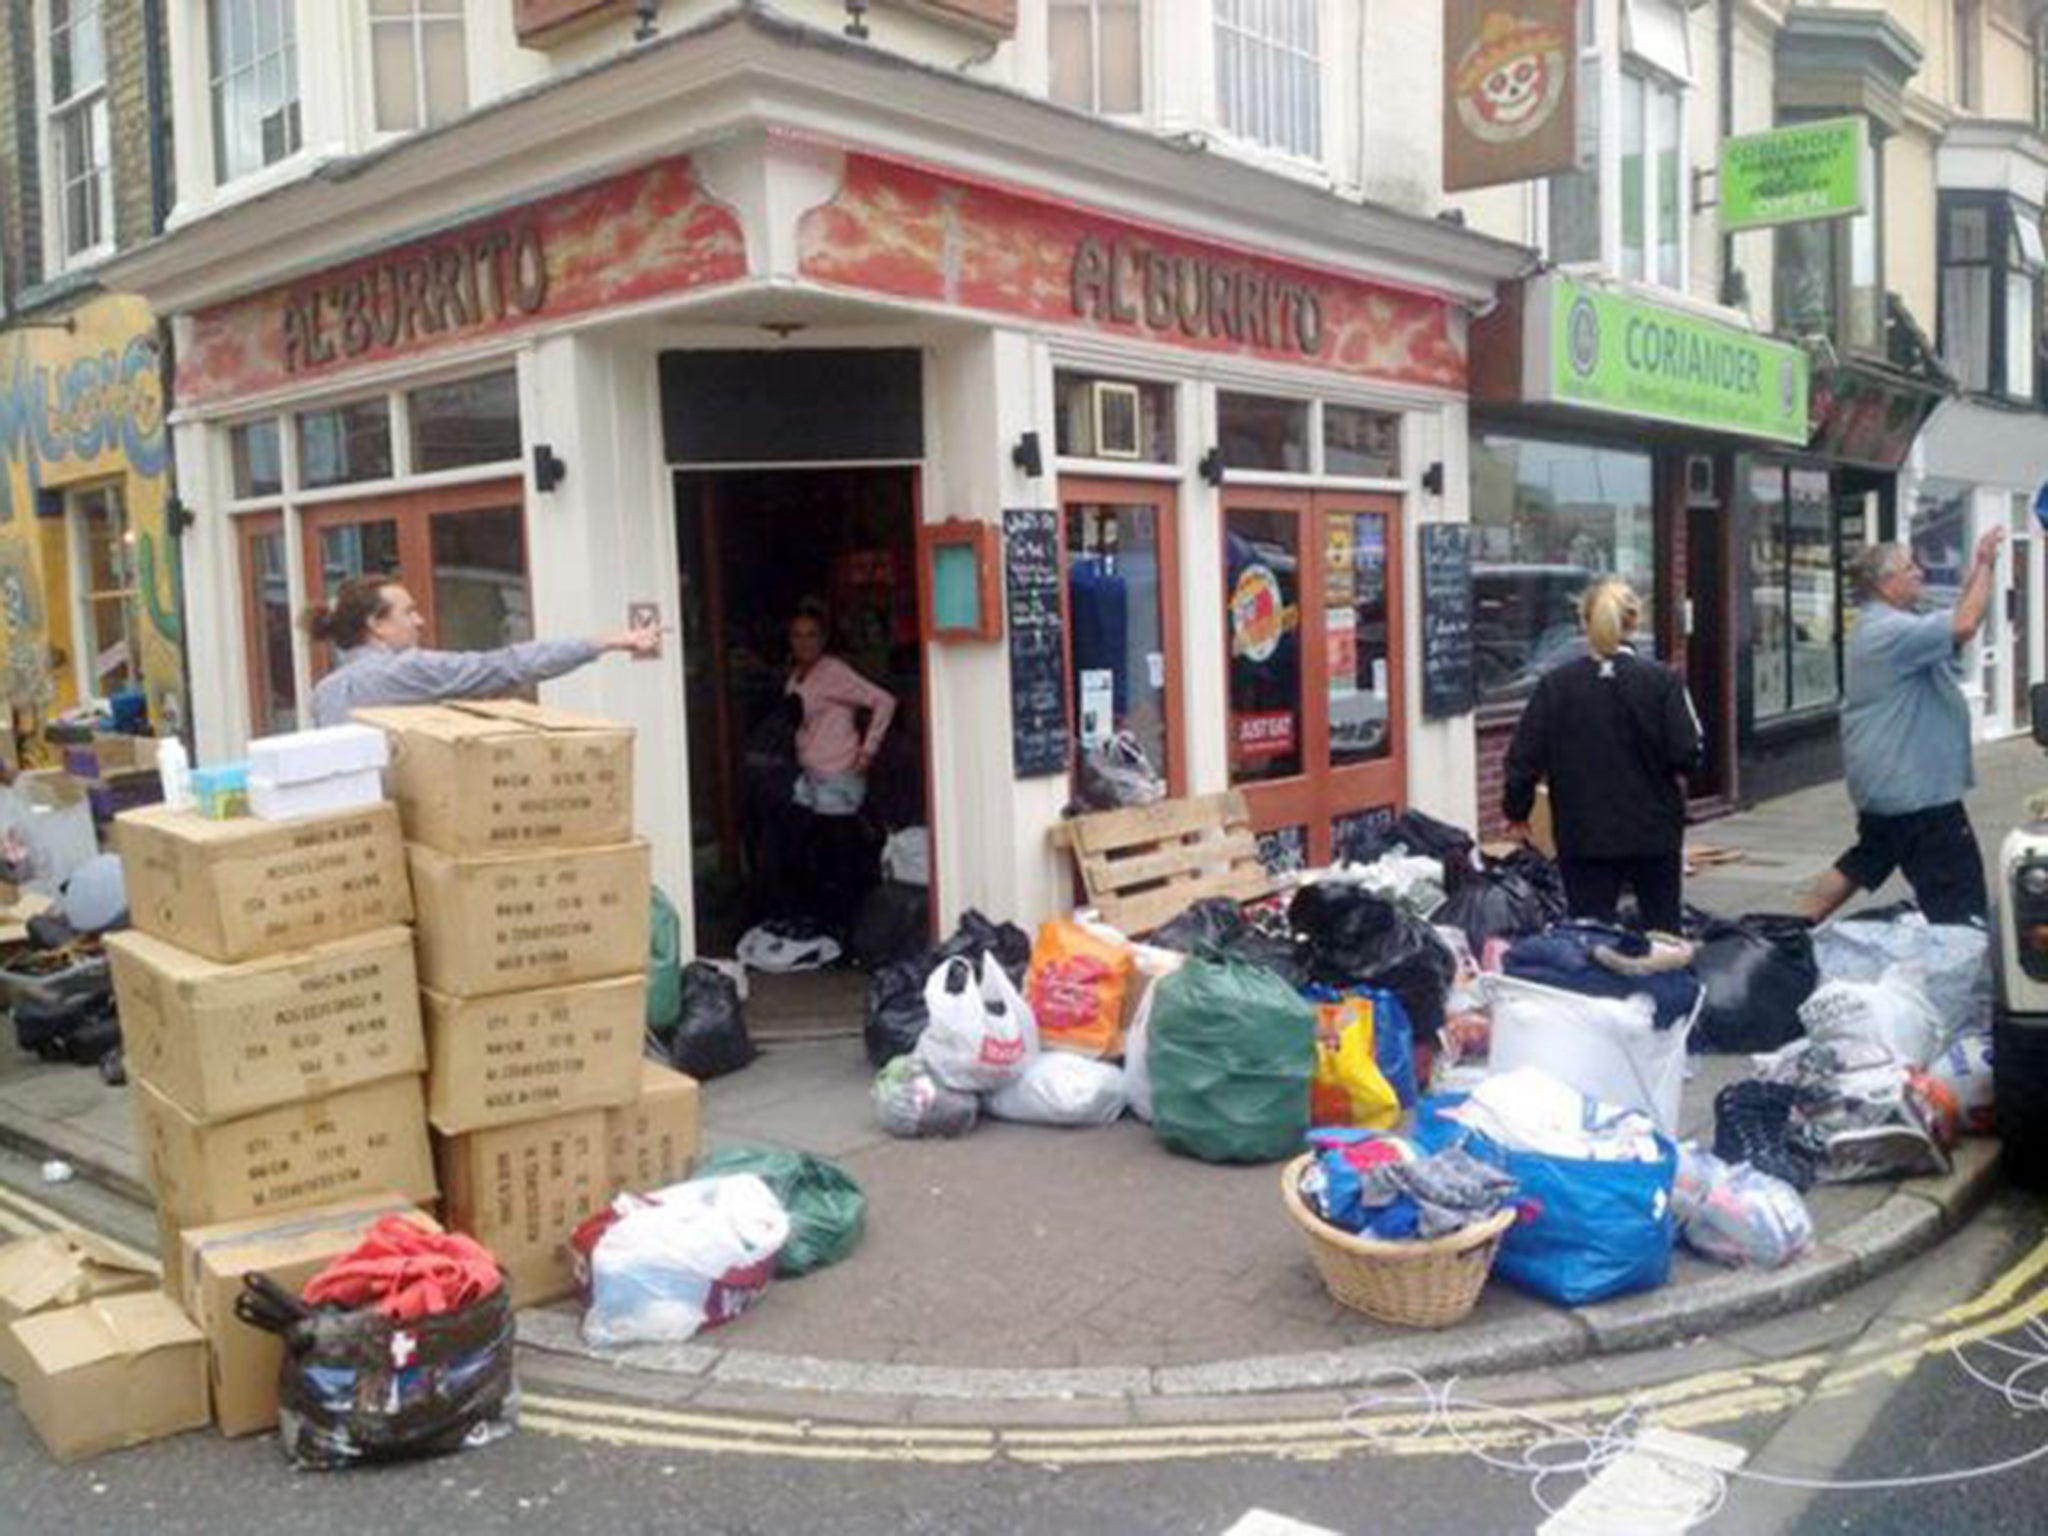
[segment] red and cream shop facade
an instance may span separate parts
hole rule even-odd
[[[174,318],[176,443],[199,760],[231,759],[252,736],[295,726],[327,660],[296,620],[347,575],[379,569],[407,582],[442,647],[605,631],[651,610],[674,631],[658,661],[611,659],[546,688],[547,699],[637,725],[638,818],[698,948],[720,953],[741,917],[765,819],[786,789],[764,765],[795,603],[825,601],[839,651],[902,703],[869,793],[876,820],[929,827],[939,922],[970,906],[1027,921],[1071,903],[1070,876],[1046,838],[1069,800],[1078,747],[1129,730],[1184,794],[1244,787],[1274,860],[1325,860],[1360,820],[1405,803],[1470,824],[1476,767],[1470,714],[1427,720],[1420,701],[1418,534],[1424,524],[1465,521],[1468,319],[1528,263],[1519,249],[745,15],[570,76],[366,159],[195,219],[123,261],[117,279]]]

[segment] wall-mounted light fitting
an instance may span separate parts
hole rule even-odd
[[[636,0],[635,11],[637,23],[633,36],[635,43],[648,43],[658,36],[657,19],[660,7],[660,0]]]
[[[1040,436],[1036,431],[1027,431],[1020,436],[1012,451],[1012,462],[1027,478],[1035,480],[1043,477],[1044,467]]]
[[[532,452],[533,475],[536,489],[544,493],[554,491],[566,476],[566,463],[555,454],[550,445],[543,443],[534,445]]]
[[[1212,487],[1223,487],[1226,477],[1226,468],[1220,447],[1211,447],[1203,456],[1197,466],[1201,478]]]
[[[1433,496],[1442,497],[1445,484],[1445,470],[1442,461],[1431,462],[1425,469],[1421,477],[1421,485],[1424,491]]]
[[[869,8],[869,0],[845,0],[845,10],[849,19],[844,29],[844,34],[850,39],[866,41],[870,36],[865,20]]]

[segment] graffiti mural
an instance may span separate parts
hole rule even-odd
[[[132,590],[133,661],[160,730],[182,717],[182,625],[177,601],[178,551],[167,533],[170,455],[155,318],[138,299],[116,296],[93,301],[72,312],[69,334],[57,325],[0,331],[0,624],[0,683],[14,712],[63,710],[79,699],[72,631],[76,607],[71,538],[54,514],[61,506],[54,495],[104,487],[119,498],[127,526],[119,579]]]

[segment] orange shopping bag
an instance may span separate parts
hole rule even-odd
[[[1032,953],[1027,984],[1027,1001],[1038,1026],[1041,1046],[1102,1058],[1121,1053],[1125,991],[1131,983],[1134,958],[1128,947],[1098,936],[1070,921],[1054,920],[1041,925]]]

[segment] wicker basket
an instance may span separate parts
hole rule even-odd
[[[1282,1174],[1282,1192],[1287,1209],[1309,1238],[1312,1258],[1331,1295],[1340,1303],[1380,1320],[1415,1328],[1442,1328],[1458,1322],[1472,1312],[1489,1274],[1502,1237],[1517,1217],[1511,1208],[1455,1233],[1433,1240],[1385,1241],[1351,1235],[1329,1225],[1308,1206],[1300,1194],[1300,1179],[1313,1160],[1306,1154],[1288,1163]]]

